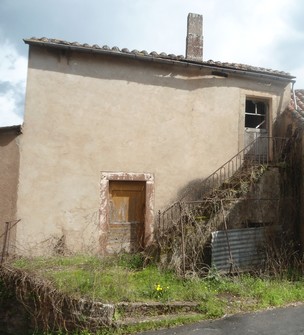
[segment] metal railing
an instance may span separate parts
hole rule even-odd
[[[182,214],[182,204],[198,202],[202,201],[209,194],[220,187],[226,182],[229,183],[229,179],[236,175],[241,169],[248,169],[247,173],[250,173],[250,169],[259,165],[268,165],[271,163],[277,163],[280,161],[284,160],[284,150],[286,146],[286,139],[277,137],[258,137],[211,174],[210,176],[188,189],[184,193],[179,199],[168,207],[163,212],[159,212],[159,228],[163,229],[171,223],[179,220]]]

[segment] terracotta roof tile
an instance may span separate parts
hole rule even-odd
[[[274,70],[266,68],[252,66],[244,64],[222,62],[210,60],[207,61],[197,62],[186,59],[183,55],[166,54],[165,52],[158,53],[154,51],[149,53],[144,50],[140,51],[136,50],[129,51],[129,49],[125,48],[120,49],[115,46],[111,48],[106,45],[100,46],[96,44],[92,45],[86,44],[88,43],[81,44],[77,42],[68,42],[63,40],[46,38],[46,37],[39,38],[32,37],[32,38],[23,40],[24,42],[30,45],[38,45],[45,44],[46,46],[61,47],[73,47],[83,51],[94,51],[105,52],[120,55],[118,54],[142,57],[164,60],[164,59],[168,60],[181,62],[190,64],[194,64],[208,67],[209,66],[215,67],[219,68],[224,71],[225,69],[235,71],[245,71],[251,73],[255,73],[277,77],[290,80],[296,78],[288,73],[281,71]]]
[[[292,91],[291,98],[288,108],[287,106],[287,110],[292,113],[293,117],[295,117],[298,121],[296,122],[300,122],[304,127],[304,90],[302,89],[297,89],[299,90],[295,90],[294,93]],[[296,105],[295,103],[296,101]]]
[[[302,89],[298,89],[300,90],[295,90],[295,95],[297,106],[297,111],[301,113],[302,114],[304,114],[304,90]],[[294,96],[292,96],[292,99],[294,99]]]

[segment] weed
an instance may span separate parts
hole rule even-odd
[[[223,276],[214,268],[210,269],[209,274],[204,278],[195,277],[183,278],[177,276],[173,271],[161,270],[154,264],[143,267],[143,260],[142,255],[120,255],[103,259],[93,257],[79,256],[65,258],[61,257],[46,259],[18,259],[12,265],[29,273],[33,272],[37,275],[47,279],[54,286],[62,292],[74,297],[85,297],[89,299],[112,303],[121,302],[159,302],[163,303],[181,301],[191,301],[199,304],[200,319],[221,317],[223,314],[240,311],[247,311],[270,306],[281,306],[287,303],[299,301],[304,301],[304,279],[300,272],[284,277],[261,277],[251,274],[242,274],[235,276]],[[132,326],[115,329],[102,329],[97,335],[103,335],[114,334],[119,335],[145,330],[161,326],[171,326],[187,322],[187,317],[181,317],[170,321],[166,320],[156,324],[147,322],[143,325]],[[114,316],[117,322],[124,317],[117,311]],[[78,332],[78,335],[91,335],[89,331]],[[0,296],[4,292],[0,286]],[[291,277],[296,280],[290,281]]]
[[[142,254],[138,253],[139,254],[123,254],[119,255],[118,261],[118,265],[124,268],[132,270],[138,270],[143,269],[144,260],[144,256]]]
[[[169,286],[163,286],[160,284],[155,284],[151,291],[151,298],[155,299],[162,302],[168,302],[169,300],[170,295]]]
[[[217,298],[212,298],[214,299],[209,299],[205,302],[200,305],[199,310],[203,313],[204,313],[207,318],[217,318],[222,317],[225,313],[225,306],[224,302]]]

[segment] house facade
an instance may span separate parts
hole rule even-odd
[[[246,146],[251,141],[259,135],[273,137],[273,124],[286,108],[291,98],[291,84],[295,78],[287,73],[244,65],[202,60],[202,16],[193,14],[188,17],[187,57],[159,53],[88,45],[44,38],[33,38],[24,40],[29,46],[28,74],[23,132],[19,139],[20,166],[18,180],[18,193],[15,218],[22,219],[17,227],[14,244],[17,252],[33,255],[62,251],[104,253],[141,250],[153,241],[154,224],[159,210],[163,210],[179,197],[187,188],[198,180],[206,177]]]

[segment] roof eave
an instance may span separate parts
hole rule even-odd
[[[131,59],[154,62],[158,63],[175,65],[187,67],[193,67],[202,69],[207,68],[213,70],[221,71],[224,75],[224,73],[248,76],[253,77],[265,78],[273,80],[278,80],[290,82],[294,82],[296,77],[291,75],[267,73],[268,72],[250,70],[238,69],[227,66],[213,64],[209,64],[205,62],[197,62],[186,59],[173,59],[160,57],[155,57],[151,55],[144,55],[140,53],[127,53],[99,48],[86,47],[81,45],[61,44],[54,43],[29,39],[22,39],[25,43],[31,46],[38,46],[47,47],[80,52],[91,53],[113,56],[118,57],[123,57]]]
[[[0,133],[2,133],[15,132],[17,135],[22,134],[22,125],[13,125],[11,126],[6,126],[0,127]]]

